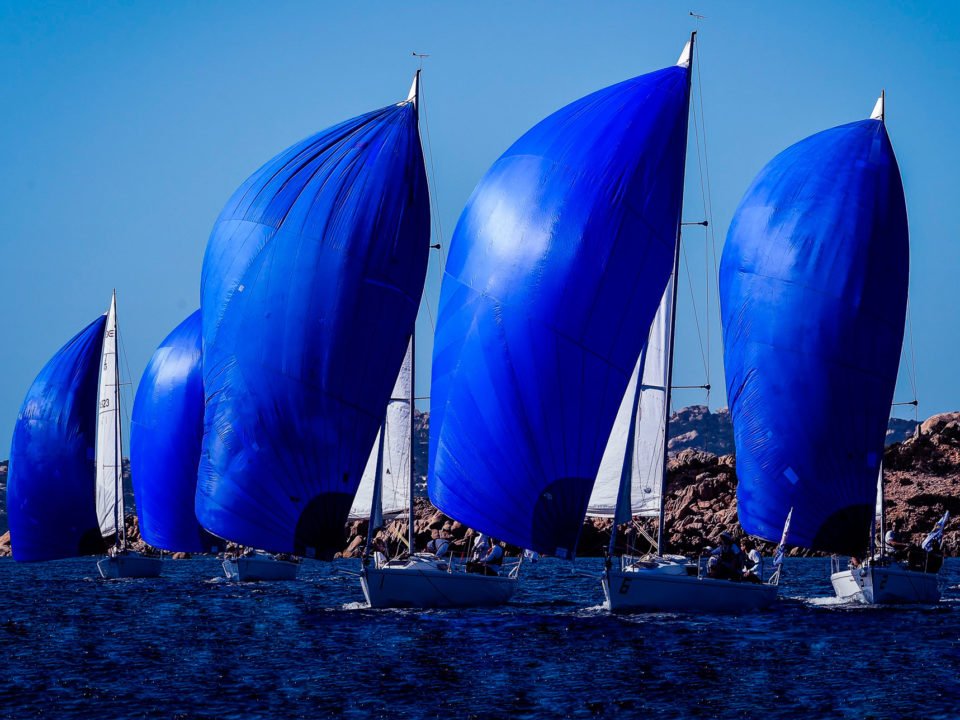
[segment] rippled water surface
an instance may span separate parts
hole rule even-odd
[[[442,611],[375,611],[364,608],[358,580],[336,570],[359,568],[355,562],[305,563],[297,583],[243,584],[226,583],[214,558],[166,562],[161,580],[99,580],[93,559],[26,565],[0,559],[0,642],[4,663],[0,679],[0,713],[3,717],[110,718],[410,717],[415,718],[650,717],[747,717],[960,718],[960,560],[949,560],[942,574],[945,600],[936,606],[882,609],[839,605],[829,598],[828,560],[789,560],[779,602],[773,611],[743,616],[640,615],[614,618],[602,611],[599,582],[573,572],[600,572],[600,560],[578,560],[574,565],[552,560],[526,566],[522,587],[511,606],[488,610]]]

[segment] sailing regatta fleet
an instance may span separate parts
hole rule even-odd
[[[719,274],[725,374],[737,450],[738,516],[745,533],[779,544],[770,578],[719,579],[699,560],[667,553],[664,515],[678,278],[695,33],[674,65],[596,91],[546,117],[517,140],[484,174],[459,217],[444,270],[434,339],[427,491],[433,506],[474,530],[531,551],[572,561],[585,516],[613,518],[608,556],[599,580],[608,610],[738,611],[762,609],[775,602],[785,548],[792,545],[854,558],[850,568],[833,567],[837,597],[870,603],[938,601],[936,563],[901,562],[872,540],[883,530],[881,461],[903,339],[908,287],[909,247],[904,193],[880,100],[869,118],[821,132],[788,148],[766,165],[748,189],[731,222]],[[223,553],[229,541],[241,549],[223,559],[227,577],[240,580],[294,579],[301,558],[330,559],[341,547],[347,518],[370,520],[359,584],[371,607],[465,607],[506,603],[523,580],[520,561],[490,573],[414,546],[415,327],[431,246],[429,188],[419,133],[419,70],[406,99],[345,121],[285,149],[241,184],[215,221],[201,269],[201,305],[158,346],[138,386],[131,419],[130,460],[142,538],[158,551]],[[62,347],[39,373],[20,409],[11,449],[7,499],[14,559],[26,562],[99,554],[103,577],[153,577],[163,563],[127,548],[124,525],[118,324],[115,293],[108,310]],[[389,516],[407,518],[406,551],[393,558],[376,549],[375,534]],[[648,553],[619,542],[619,533],[645,518],[658,518]],[[938,553],[947,516],[924,548],[928,558]]]

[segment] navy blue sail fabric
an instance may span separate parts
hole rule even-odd
[[[203,429],[204,400],[201,358],[201,319],[199,309],[177,326],[160,344],[147,366],[138,387],[131,420],[130,453],[131,471],[142,538],[151,546],[174,552],[210,552],[222,548],[223,542],[207,533],[197,521],[194,508]]]
[[[681,204],[688,104],[688,69],[672,67],[614,85],[576,101],[543,120],[513,144],[485,174],[466,205],[455,230],[443,280],[433,356],[429,492],[432,503],[459,521],[522,547],[573,558],[591,490],[613,422],[672,268]]]
[[[99,371],[106,316],[101,316],[74,337],[51,358],[31,385],[16,421],[9,462],[7,505],[13,555],[17,561],[42,561],[104,553],[105,547],[99,525],[95,501],[96,466],[95,459]]]
[[[739,205],[730,228],[722,257],[720,284],[727,391],[734,425],[737,459],[739,520],[745,531],[776,542],[790,507],[794,507],[789,543],[834,553],[860,553],[866,548],[873,516],[878,473],[901,352],[907,298],[909,257],[907,219],[900,174],[885,127],[880,120],[864,120],[815,134],[782,152],[761,171]]]
[[[236,191],[219,216],[209,240],[203,266],[201,305],[204,349],[203,368],[206,403],[196,511],[201,524],[216,535],[262,549],[322,557],[341,549],[346,518],[380,425],[413,328],[423,288],[429,247],[428,193],[414,103],[394,105],[349,120],[292,146],[259,169]]]

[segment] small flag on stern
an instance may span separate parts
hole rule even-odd
[[[926,537],[922,543],[921,546],[924,551],[929,552],[933,550],[935,546],[941,543],[944,530],[950,515],[949,511],[946,511],[943,517],[937,523],[934,528]]]
[[[773,560],[773,568],[778,569],[782,565],[785,554],[785,547],[787,540],[792,513],[792,507],[787,516],[783,530],[781,540],[776,550]]]

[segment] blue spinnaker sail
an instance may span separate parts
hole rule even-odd
[[[130,462],[141,536],[151,546],[174,552],[210,552],[222,548],[223,542],[203,529],[197,521],[194,508],[203,429],[204,399],[201,360],[201,320],[199,309],[177,326],[161,343],[151,358],[138,386],[131,419]]]
[[[898,166],[883,121],[870,119],[841,126],[811,136],[780,153],[759,174],[740,203],[730,227],[719,272],[727,391],[734,425],[737,459],[739,520],[745,531],[776,542],[788,510],[792,506],[791,544],[836,553],[861,553],[867,546],[874,509],[878,474],[900,357],[907,299],[909,257],[906,209]]]
[[[7,505],[13,555],[17,561],[44,561],[106,552],[96,509],[96,468],[95,459],[99,370],[106,316],[101,316],[74,337],[51,358],[31,385],[16,421],[9,462]]]
[[[218,536],[271,551],[328,557],[342,546],[345,521],[384,414],[411,335],[424,284],[429,247],[428,192],[414,101],[407,101],[351,119],[292,146],[258,170],[236,191],[216,221],[204,258],[201,299],[204,351],[203,366],[206,403],[196,513],[202,525]]]
[[[429,492],[432,502],[450,516],[480,531],[539,552],[573,558],[591,490],[614,419],[671,271],[681,208],[690,72],[685,63],[613,85],[570,104],[539,123],[513,144],[484,175],[465,207],[454,234],[443,280],[433,355]]]

